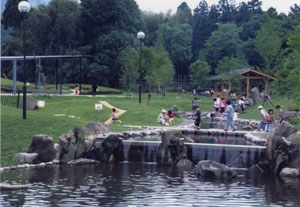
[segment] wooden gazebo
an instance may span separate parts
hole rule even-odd
[[[246,92],[245,94],[248,99],[249,97],[251,88],[255,86],[253,82],[262,81],[264,85],[264,90],[267,94],[268,90],[268,85],[269,81],[276,80],[276,78],[270,76],[252,69],[248,68],[244,69],[240,69],[232,70],[230,72],[221,74],[209,78],[207,79],[215,82],[215,95],[219,95],[223,98],[227,98],[228,94],[224,91],[230,92],[232,91],[234,86],[233,86],[231,82],[233,77],[238,77],[240,82],[238,89],[239,89],[238,95],[234,95],[234,98],[238,98],[242,97],[243,92],[243,88],[242,86],[243,80],[246,80]],[[221,82],[221,91],[218,91],[218,84],[220,84]],[[228,84],[228,89],[224,86]]]

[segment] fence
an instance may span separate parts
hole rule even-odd
[[[16,90],[15,94],[14,91],[12,89],[4,88],[1,87],[1,105],[12,106],[12,107],[21,108],[20,101],[20,90]]]

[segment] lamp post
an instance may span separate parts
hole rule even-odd
[[[20,13],[21,11],[23,18],[23,53],[24,57],[23,64],[23,83],[24,81],[23,88],[23,119],[26,119],[26,42],[26,14],[29,13],[30,9],[30,4],[26,1],[21,1],[18,5],[18,9]]]
[[[142,85],[141,87],[142,81],[142,72],[141,68],[142,52],[142,39],[144,39],[145,35],[145,33],[141,31],[137,33],[137,38],[139,39],[140,43],[140,51],[139,66],[139,70],[140,74],[139,79],[139,103],[141,103],[141,91]]]

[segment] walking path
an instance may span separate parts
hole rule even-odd
[[[118,117],[127,112],[125,111],[127,110],[123,110],[113,106],[106,101],[99,101],[102,105],[110,109],[115,108],[117,113],[117,115]],[[112,123],[112,118],[110,118],[104,123],[107,125],[113,124]]]

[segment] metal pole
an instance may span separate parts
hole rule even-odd
[[[62,59],[59,59],[60,63],[60,95],[62,95]]]
[[[82,71],[81,68],[82,70],[82,58],[80,58],[80,82],[79,91],[79,95],[81,95],[81,89],[82,79],[81,75]]]
[[[56,58],[56,63],[55,74],[55,78],[56,90],[58,90],[58,61]]]
[[[13,60],[13,93],[15,96],[16,92],[16,87],[17,73],[17,60]]]
[[[142,43],[140,38],[140,55],[139,66],[139,71],[140,73],[139,76],[140,74],[139,79],[139,103],[141,103],[141,93],[142,85],[141,87],[142,81],[142,77],[141,79],[142,75],[141,73],[142,73],[141,67],[142,53]]]
[[[38,95],[40,95],[40,82],[41,76],[41,72],[39,69],[38,74]],[[38,62],[39,66],[41,66],[41,60],[40,58]]]
[[[25,43],[26,39],[26,13],[23,13],[23,24],[24,22],[23,27],[23,48],[24,52],[23,50],[24,55],[23,64],[23,83],[24,81],[23,86],[23,119],[26,119],[26,91],[27,93],[26,84],[26,41]]]

